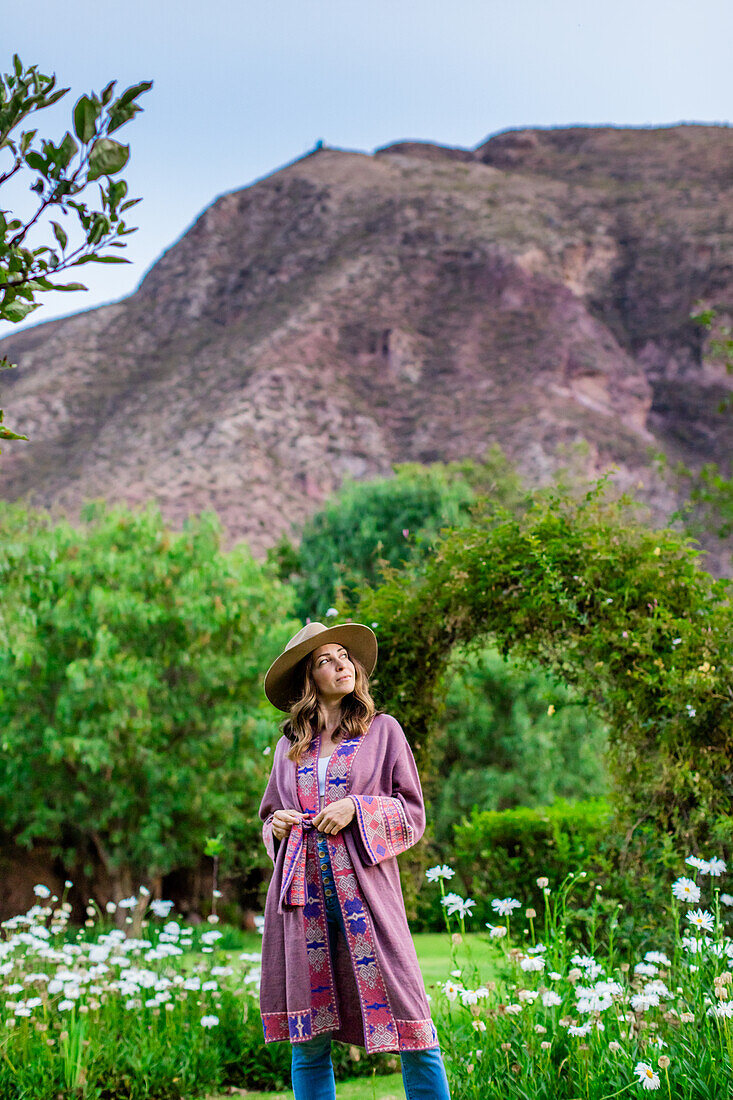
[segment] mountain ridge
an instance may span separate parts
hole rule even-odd
[[[479,458],[497,442],[530,480],[542,482],[582,441],[586,474],[594,475],[614,464],[616,482],[643,495],[661,520],[677,502],[650,464],[649,450],[660,449],[692,465],[729,461],[733,429],[716,407],[732,386],[724,367],[709,354],[709,339],[689,318],[697,301],[728,310],[733,280],[732,129],[687,125],[662,128],[577,127],[504,131],[471,150],[403,141],[367,154],[320,148],[247,187],[218,197],[147,272],[135,293],[116,303],[24,330],[0,342],[0,352],[20,363],[5,384],[4,402],[32,442],[5,448],[1,494],[76,513],[83,499],[101,496],[134,504],[153,498],[176,526],[190,513],[212,507],[220,513],[229,540],[246,538],[258,554],[316,509],[344,478],[386,476],[395,462]]]

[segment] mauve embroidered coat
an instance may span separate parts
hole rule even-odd
[[[303,1041],[329,1031],[342,1042],[364,1046],[368,1052],[427,1049],[439,1046],[405,913],[396,856],[420,839],[425,827],[425,811],[419,778],[413,755],[401,726],[393,716],[379,712],[363,737],[337,742],[326,773],[325,805],[349,795],[356,805],[355,819],[338,834],[326,834],[339,903],[347,930],[346,942],[341,934],[332,969],[315,831],[309,823],[319,810],[317,763],[321,748],[318,736],[298,767],[285,756],[290,743],[283,736],[276,746],[271,775],[260,807],[264,842],[275,866],[265,905],[260,1002],[265,1041]],[[272,834],[272,814],[278,809],[296,809],[306,814],[303,825],[292,826],[288,842],[279,842]]]

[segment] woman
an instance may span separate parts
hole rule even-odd
[[[364,1046],[368,1052],[399,1051],[407,1100],[450,1100],[446,1076],[403,904],[396,856],[420,839],[426,823],[420,782],[412,753],[399,723],[390,715],[376,712],[367,681],[377,661],[377,638],[367,626],[351,623],[330,627],[310,622],[292,638],[265,675],[265,694],[275,706],[289,714],[274,753],[272,772],[260,807],[265,845],[275,866],[265,906],[260,1004],[266,1042],[289,1040],[292,1045],[292,1078],[295,1100],[336,1100],[330,1052],[332,1039]]]

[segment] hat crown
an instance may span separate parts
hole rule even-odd
[[[309,622],[289,640],[285,647],[285,652],[321,633],[328,629],[325,625],[319,622]]]

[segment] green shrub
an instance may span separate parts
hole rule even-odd
[[[454,827],[453,859],[451,865],[457,874],[450,887],[466,893],[477,901],[475,913],[480,922],[496,923],[498,919],[490,904],[492,898],[512,897],[539,910],[543,903],[543,892],[535,880],[544,875],[555,887],[572,871],[598,864],[615,848],[609,829],[612,817],[612,810],[605,798],[574,802],[562,799],[550,805],[536,808],[519,807],[501,811],[473,811],[469,817]]]
[[[454,828],[453,857],[446,860],[456,873],[447,888],[475,899],[474,926],[503,923],[491,906],[492,899],[512,897],[521,903],[522,909],[535,908],[539,927],[544,919],[546,895],[536,880],[547,878],[551,897],[568,876],[584,870],[584,877],[577,877],[573,886],[574,909],[568,917],[568,936],[588,948],[598,927],[616,919],[619,937],[627,943],[658,945],[666,935],[661,916],[668,900],[661,886],[666,872],[672,873],[679,860],[673,837],[660,835],[652,826],[642,826],[631,836],[619,831],[609,801],[600,798],[574,802],[562,799],[541,808],[520,807],[502,811],[475,811]],[[438,929],[441,919],[430,909],[431,891],[421,891],[417,905],[420,924]],[[727,837],[719,836],[720,847],[725,847]]]

